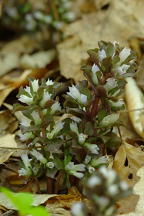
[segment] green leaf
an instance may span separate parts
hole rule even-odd
[[[109,115],[108,115],[105,117],[104,117],[102,121],[101,121],[99,126],[102,127],[106,127],[114,125],[118,120],[119,118],[119,114],[114,114],[116,113]]]

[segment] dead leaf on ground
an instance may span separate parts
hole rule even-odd
[[[144,167],[142,167],[138,170],[137,174],[140,178],[140,180],[135,184],[134,189],[134,194],[139,195],[139,199],[135,208],[135,211],[127,214],[121,214],[117,216],[143,216],[144,214]],[[133,205],[132,201],[130,204]]]
[[[113,164],[113,167],[117,172],[122,179],[126,181],[132,186],[137,182],[138,178],[136,174],[138,169],[144,166],[144,152],[138,147],[133,146],[125,142],[125,143],[122,144],[118,150],[115,156]]]
[[[80,67],[83,61],[87,59],[86,52],[89,49],[97,47],[97,41],[102,40],[119,41],[122,46],[128,44],[128,39],[135,37],[144,37],[144,26],[143,13],[144,1],[142,0],[136,1],[138,0],[111,0],[108,10],[97,11],[96,13],[83,16],[83,18],[67,26],[67,27],[64,31],[64,36],[68,39],[60,44],[58,48],[60,63],[61,73],[67,78],[74,78],[75,81],[78,81],[79,79],[83,79],[82,72],[80,72]]]
[[[17,147],[17,144],[15,140],[15,135],[13,134],[7,134],[3,136],[0,136],[0,164],[1,164],[8,160],[10,156],[14,153],[15,149],[13,149],[12,148],[15,148]],[[12,149],[10,149],[7,148],[11,148]]]
[[[125,90],[125,95],[127,106],[127,108],[129,112],[129,116],[131,120],[133,126],[136,132],[143,138],[144,138],[144,104],[143,100],[144,96],[140,89],[138,87],[134,79],[129,77],[128,79],[127,77],[127,82]]]

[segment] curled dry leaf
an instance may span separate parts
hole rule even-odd
[[[8,160],[10,156],[14,153],[15,149],[12,148],[16,148],[17,146],[17,144],[15,140],[15,135],[13,134],[7,134],[5,135],[0,137],[0,164],[1,164]],[[11,149],[9,149],[10,147]]]
[[[129,116],[131,120],[133,126],[137,133],[143,138],[144,138],[144,96],[140,89],[138,87],[134,79],[132,78],[127,78],[127,83],[125,91],[125,95],[127,106],[127,108],[129,112]]]
[[[120,147],[117,152],[115,156],[113,164],[113,168],[117,171],[122,179],[126,181],[131,185],[133,185],[137,182],[138,178],[136,174],[138,169],[144,166],[144,152],[138,147],[133,146],[125,142],[120,146]]]

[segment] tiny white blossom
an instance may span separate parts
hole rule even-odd
[[[24,117],[23,113],[20,111],[17,112],[17,117],[20,122],[20,126],[21,125],[25,127],[30,127],[31,123],[31,120],[25,116]]]
[[[122,181],[121,183],[120,181],[120,188],[123,190],[127,190],[128,188],[128,184],[126,182]]]
[[[21,158],[23,162],[25,167],[28,168],[32,167],[31,166],[31,162],[30,164],[31,159],[29,159],[27,153],[26,155],[25,153],[21,155]]]
[[[59,102],[58,101],[54,103],[51,107],[51,114],[53,114],[58,111],[61,111],[61,107]]]
[[[124,103],[123,99],[119,99],[119,100],[115,102],[113,101],[109,101],[109,103],[110,103],[112,107],[119,108],[123,106],[124,106],[125,103]]]
[[[104,156],[100,157],[96,160],[96,164],[97,166],[101,164],[105,164],[109,161],[108,160],[107,156]]]
[[[123,48],[119,55],[120,59],[120,62],[122,62],[126,60],[131,53],[130,49],[125,47],[126,48]]]
[[[90,174],[95,172],[95,168],[91,166],[88,166],[88,170]]]
[[[34,92],[38,92],[37,91],[39,87],[39,81],[38,80],[34,80],[32,81],[31,82],[32,88]]]
[[[95,144],[93,144],[85,143],[85,147],[88,149],[89,149],[90,152],[94,154],[98,154],[99,152],[99,147]]]
[[[22,168],[18,170],[19,176],[30,176],[31,174],[30,170],[29,170]]]
[[[40,105],[43,106],[47,103],[46,102],[50,100],[52,95],[52,93],[51,95],[48,91],[44,90],[44,92],[42,100],[40,101]]]
[[[109,90],[116,87],[117,86],[117,82],[115,78],[108,78],[106,81],[106,82],[105,86],[107,90]]]
[[[105,208],[109,203],[109,199],[105,197],[99,197],[97,201],[101,206],[101,207]]]
[[[71,211],[73,216],[83,216],[84,215],[83,210],[83,204],[79,202],[76,203],[72,206]]]
[[[26,86],[24,89],[24,91],[28,93],[31,98],[32,96],[31,91],[29,86]]]
[[[25,134],[21,134],[20,132],[19,137],[21,141],[26,141],[34,137],[33,133],[31,132],[26,132]]]
[[[78,134],[78,137],[79,143],[84,143],[86,139],[88,136],[82,133]]]
[[[83,164],[79,164],[75,165],[74,162],[70,162],[66,165],[65,169],[71,174],[77,177],[77,178],[81,178],[85,175],[82,173],[80,172],[83,172],[85,171],[85,165]]]
[[[99,169],[101,174],[107,179],[107,184],[109,185],[113,183],[116,177],[116,175],[115,171],[109,169],[104,166],[103,167],[99,167],[101,168]]]
[[[100,71],[99,67],[94,63],[92,67],[92,71],[94,74],[99,71]]]
[[[91,71],[92,69],[92,79],[94,83],[94,84],[98,84],[98,80],[97,75],[96,73],[101,70],[99,68],[96,64],[93,64]]]
[[[52,80],[48,79],[46,83],[47,86],[53,85],[54,83]]]
[[[88,182],[87,183],[90,188],[92,188],[100,184],[101,183],[101,179],[99,177],[95,176],[91,176],[88,180]]]
[[[82,121],[81,119],[75,116],[74,116],[70,118],[72,119],[72,120],[78,123]]]
[[[47,134],[48,139],[51,139],[56,135],[62,130],[64,126],[64,122],[59,122],[57,123],[56,123],[52,131],[48,131]],[[49,130],[49,128],[46,129]]]
[[[73,85],[72,87],[69,87],[69,92],[67,94],[77,101],[82,104],[86,104],[87,102],[87,96],[83,94],[81,94],[79,90]]]
[[[25,95],[20,95],[19,99],[17,99],[23,103],[27,103],[25,104],[31,105],[33,102],[33,98],[31,97],[29,97]]]
[[[73,123],[70,123],[70,129],[78,135],[79,133],[77,124],[75,122],[71,122]]]
[[[38,160],[42,163],[45,164],[47,161],[45,157],[39,152],[37,150],[33,149],[31,152],[31,156],[32,155]]]
[[[42,124],[41,123],[42,121],[40,117],[38,112],[34,111],[31,113],[31,115],[32,117],[36,125]]]
[[[105,50],[101,49],[103,50],[99,50],[98,52],[99,58],[101,61],[107,57],[106,54]]]
[[[118,74],[121,75],[125,74],[130,66],[131,65],[122,64],[124,65],[122,65],[118,67],[117,68]]]
[[[108,188],[108,193],[111,195],[115,195],[119,192],[118,187],[116,184],[112,184],[114,185],[110,185]]]
[[[55,166],[56,165],[52,162],[48,162],[46,165],[48,168],[53,169]]]

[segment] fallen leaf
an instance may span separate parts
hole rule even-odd
[[[113,167],[117,172],[121,178],[129,183],[129,185],[133,185],[137,182],[138,178],[136,174],[137,174],[137,170],[143,166],[144,166],[144,152],[138,147],[133,146],[125,142],[119,148],[115,156],[113,163]]]
[[[116,216],[143,216],[144,214],[144,189],[143,191],[144,185],[144,167],[142,167],[138,170],[137,174],[140,178],[140,180],[135,184],[134,189],[134,194],[139,195],[139,199],[135,208],[135,211],[127,214],[121,214]],[[131,204],[132,205],[133,205],[132,201]]]
[[[130,119],[135,130],[143,139],[144,137],[144,104],[143,100],[144,96],[140,89],[138,87],[134,79],[132,78],[127,78],[127,82],[125,90],[125,96]]]
[[[17,146],[17,144],[15,140],[15,135],[13,134],[7,134],[3,136],[0,136],[0,164],[1,164],[8,160],[10,156],[14,153],[15,149],[12,148],[16,148]],[[10,147],[11,149],[9,149]]]
[[[76,81],[83,79],[82,72],[80,71],[80,67],[88,57],[86,54],[86,50],[97,47],[97,41],[102,40],[119,41],[121,45],[128,45],[128,39],[134,37],[144,37],[144,27],[143,12],[142,8],[144,7],[144,1],[142,0],[136,1],[138,0],[111,0],[110,7],[106,10],[100,10],[96,13],[85,15],[79,20],[67,26],[64,30],[64,35],[66,39],[65,41],[58,45],[58,49],[60,62],[61,73],[67,78],[72,78]],[[124,21],[127,20],[127,22]]]
[[[54,58],[56,53],[55,50],[50,50],[46,51],[39,51],[31,55],[25,54],[21,57],[20,62],[20,67],[25,68],[23,69],[32,68],[45,68],[47,64],[48,65]]]

